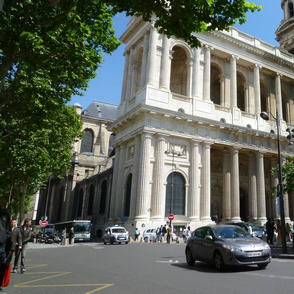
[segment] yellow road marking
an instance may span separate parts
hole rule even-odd
[[[15,288],[35,288],[56,287],[95,287],[95,289],[89,291],[82,294],[89,294],[97,292],[111,286],[113,286],[113,284],[60,284],[52,285],[54,284],[42,285],[34,285],[33,283],[39,282],[40,281],[49,280],[49,279],[65,275],[71,274],[73,272],[36,272],[30,274],[43,274],[50,275],[45,277],[18,284],[13,286]],[[34,267],[39,267],[45,266],[47,265],[39,265]],[[34,268],[33,267],[29,267],[32,268]]]

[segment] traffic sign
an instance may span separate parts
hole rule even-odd
[[[41,226],[44,227],[46,227],[48,224],[48,222],[44,220],[44,221],[41,222]]]
[[[168,217],[168,218],[170,221],[174,220],[174,215],[173,214],[169,214]]]

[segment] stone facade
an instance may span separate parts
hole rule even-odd
[[[233,28],[227,32],[219,31],[202,34],[196,34],[202,44],[201,48],[191,48],[184,41],[160,35],[151,23],[147,23],[133,16],[120,40],[125,43],[125,64],[121,102],[118,108],[116,121],[109,128],[115,135],[116,160],[114,169],[110,213],[110,222],[116,219],[124,220],[124,225],[130,228],[137,227],[156,227],[168,222],[167,216],[171,213],[175,215],[173,225],[178,228],[189,225],[193,228],[211,222],[216,217],[221,221],[230,221],[251,220],[261,224],[265,223],[268,217],[279,217],[275,196],[268,191],[278,183],[277,175],[271,175],[271,168],[277,164],[277,133],[276,114],[280,116],[282,154],[283,158],[294,154],[288,145],[286,128],[293,128],[294,120],[293,96],[294,68],[294,60],[293,55]],[[287,222],[294,218],[294,204],[292,195],[285,195],[285,218]],[[273,114],[269,121],[263,120],[260,116],[261,110]]]

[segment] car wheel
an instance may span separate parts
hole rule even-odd
[[[259,269],[265,269],[267,267],[268,263],[264,263],[262,264],[258,264]]]
[[[144,240],[146,242],[148,242],[148,237],[145,237]]]
[[[214,266],[216,270],[220,271],[224,269],[224,264],[222,256],[220,252],[216,252],[214,256]]]
[[[105,244],[108,242],[104,241],[104,245]]]
[[[192,254],[191,249],[188,248],[186,251],[186,261],[189,266],[193,266],[195,264],[195,260]]]

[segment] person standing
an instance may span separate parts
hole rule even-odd
[[[21,227],[22,241],[21,259],[21,273],[26,272],[26,271],[24,263],[27,250],[28,242],[30,241],[31,237],[31,220],[29,219],[25,219],[24,225]]]
[[[170,242],[172,235],[172,228],[169,226],[167,229],[167,236],[166,241],[167,239],[167,244],[170,244]]]
[[[10,215],[4,210],[0,208],[0,266],[2,267],[6,266],[3,264],[9,260],[10,263],[11,246],[10,237]],[[0,293],[6,293],[1,287],[0,288]]]
[[[62,231],[62,234],[61,245],[65,245],[66,243],[66,229],[65,227]]]
[[[275,226],[274,222],[272,218],[269,218],[266,224],[267,240],[268,243],[272,245],[273,243],[273,238],[274,234]]]
[[[69,232],[69,244],[72,245],[74,238],[74,231],[73,227],[72,227]]]
[[[186,241],[187,240],[191,237],[191,231],[190,226],[188,226],[185,233],[186,237]]]
[[[162,234],[163,240],[165,240],[165,236],[167,232],[166,225],[164,225],[162,229]]]
[[[16,226],[16,221],[17,220],[13,219],[11,221],[11,258],[14,253],[14,260],[13,273],[17,273],[17,269],[18,263],[19,258],[22,247],[22,239],[21,232],[20,228]]]
[[[140,234],[140,231],[137,227],[136,229],[135,232],[134,236],[135,234],[135,241],[139,241],[138,240]]]

